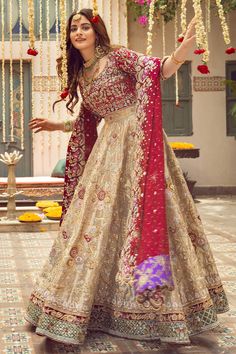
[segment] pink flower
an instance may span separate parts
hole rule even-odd
[[[137,20],[140,25],[145,26],[148,24],[148,19],[146,15],[141,15],[143,16],[139,16]]]
[[[145,1],[146,0],[135,0],[136,3],[140,5],[144,5]]]

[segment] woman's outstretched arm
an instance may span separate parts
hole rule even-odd
[[[179,47],[166,59],[164,64],[163,66],[162,73],[164,78],[168,78],[172,76],[179,68],[187,58],[189,53],[193,47],[195,40],[196,35],[195,34],[195,27],[196,21],[195,17],[194,17],[189,24],[187,28],[187,30],[184,36],[184,39]]]
[[[68,120],[64,122],[58,122],[51,120],[43,118],[33,118],[29,123],[29,128],[33,130],[35,133],[43,131],[58,131],[69,132],[73,130],[74,120]]]

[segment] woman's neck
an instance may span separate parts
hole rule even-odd
[[[85,62],[86,62],[92,59],[95,55],[95,50],[93,49],[86,49],[88,50],[84,50],[80,51],[83,58]]]

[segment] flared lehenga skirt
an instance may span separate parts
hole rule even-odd
[[[142,301],[137,301],[132,287],[129,283],[119,282],[117,278],[122,250],[127,239],[134,196],[132,188],[137,150],[136,121],[135,107],[129,107],[107,116],[103,127],[90,155],[81,178],[76,188],[72,201],[42,272],[37,280],[27,308],[26,319],[36,327],[36,332],[55,340],[70,344],[82,344],[88,330],[99,330],[122,337],[145,340],[158,339],[168,342],[189,343],[189,336],[217,326],[217,313],[222,313],[228,310],[227,300],[198,214],[175,155],[169,146],[164,133],[165,155],[166,203],[167,223],[170,247],[171,263],[174,281],[174,291],[163,290],[157,299],[148,299],[148,293],[143,295]]]

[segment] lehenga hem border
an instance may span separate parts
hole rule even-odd
[[[127,335],[125,336],[119,332],[107,329],[95,328],[87,328],[91,331],[98,331],[116,336],[120,338],[124,338],[132,340],[141,340],[148,341],[159,340],[163,343],[167,343],[186,344],[190,344],[191,342],[190,340],[188,341],[185,340],[181,341],[180,340],[176,341],[167,337],[159,337],[161,336],[156,337],[148,338],[144,336],[131,336]],[[43,335],[57,342],[65,344],[78,345],[82,345],[85,343],[78,341],[74,340],[66,341],[62,340],[60,336],[54,335],[47,331],[39,328],[36,328],[36,329],[35,333],[39,335]],[[189,337],[191,337],[212,329],[218,327],[220,324],[218,320],[216,323],[207,326],[203,329],[193,333],[189,334]],[[33,321],[29,320],[27,316],[26,320],[32,324],[34,325]]]

